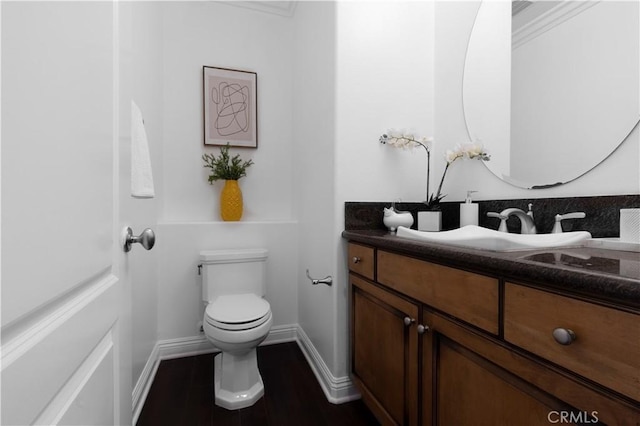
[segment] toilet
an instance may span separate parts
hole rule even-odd
[[[249,407],[264,395],[264,385],[257,366],[256,347],[268,336],[273,320],[269,303],[264,299],[266,279],[265,274],[268,253],[266,249],[244,249],[242,250],[225,250],[203,251],[199,254],[202,266],[203,300],[206,306],[203,321],[203,329],[208,340],[222,352],[214,357],[215,381],[215,405],[231,410]]]

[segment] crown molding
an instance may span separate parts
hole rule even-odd
[[[294,14],[297,1],[274,1],[270,0],[256,1],[243,1],[225,0],[221,2],[229,5],[276,15],[286,17],[292,17]]]
[[[595,1],[575,1],[559,2],[558,5],[541,14],[537,17],[517,30],[512,33],[512,48],[514,49],[530,41],[597,4],[600,0]],[[531,11],[536,7],[535,3],[527,9]]]

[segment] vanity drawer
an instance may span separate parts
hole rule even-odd
[[[505,283],[504,336],[506,340],[544,358],[636,400],[640,400],[640,315],[605,307],[510,283]],[[552,333],[559,328],[572,331],[576,337],[570,344],[564,345],[557,342]]]
[[[348,248],[348,261],[349,269],[354,272],[372,280],[374,280],[374,249],[370,247],[359,245],[360,244],[349,243]]]
[[[387,252],[378,250],[377,257],[377,281],[399,292],[494,334],[498,333],[499,292],[497,279]]]

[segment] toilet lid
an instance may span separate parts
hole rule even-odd
[[[264,317],[270,312],[270,306],[268,302],[262,298],[254,294],[239,294],[237,295],[230,295],[220,296],[213,302],[208,305],[206,309],[206,314],[207,318],[215,322],[220,323],[232,324],[251,323]]]
[[[207,316],[205,320],[207,324],[217,329],[229,331],[245,331],[253,329],[259,327],[265,323],[269,322],[272,318],[271,312],[269,312],[264,316],[254,321],[249,322],[235,323],[231,323],[219,322],[210,318]]]

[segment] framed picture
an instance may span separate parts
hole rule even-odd
[[[257,74],[252,72],[221,68],[203,66],[204,134],[204,145],[223,146],[228,143],[234,147],[242,147],[257,148],[258,139],[257,134]]]

